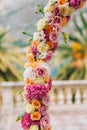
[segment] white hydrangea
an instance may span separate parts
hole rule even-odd
[[[46,13],[45,14],[45,18],[47,22],[49,18],[51,15],[52,17],[52,13],[48,13],[50,12]]]
[[[41,59],[45,59],[47,54],[47,52],[44,52],[38,55],[40,56],[37,56]]]
[[[32,80],[35,79],[35,76],[32,70],[32,68],[28,67],[30,68],[26,68],[23,75],[24,79],[24,80],[28,79],[28,78]]]
[[[49,0],[50,5],[51,4],[53,4],[58,1],[56,0]]]
[[[45,35],[43,31],[38,31],[40,32],[35,32],[33,35],[33,40],[38,40],[40,43],[42,40],[43,43],[46,42],[45,38],[44,37]]]
[[[44,8],[44,13],[51,12],[53,11],[53,4],[52,6],[49,2]]]
[[[37,23],[38,32],[39,31],[40,31],[44,29],[46,25],[46,22],[44,18],[40,19]]]

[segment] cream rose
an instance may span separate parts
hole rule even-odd
[[[37,24],[38,31],[39,31],[43,30],[46,26],[46,22],[44,18],[42,19],[40,19]]]
[[[41,53],[38,57],[41,59],[45,59],[47,54],[47,52],[42,52],[44,53]]]
[[[37,48],[40,53],[47,52],[49,50],[49,46],[46,44],[39,44]]]
[[[60,13],[64,16],[68,16],[69,14],[69,7],[68,3],[64,4],[59,6]]]
[[[28,129],[31,130],[39,130],[38,126],[36,125],[30,125],[32,126]]]
[[[35,107],[31,104],[27,104],[25,107],[27,113],[33,113],[35,111]]]
[[[75,12],[75,8],[71,7],[69,7],[69,15],[71,15]]]
[[[37,77],[33,82],[35,82],[33,83],[37,85],[40,84],[44,84],[44,79],[40,77],[41,78]]]

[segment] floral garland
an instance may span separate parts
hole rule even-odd
[[[26,82],[24,89],[24,96],[26,104],[25,108],[26,110],[26,112],[22,115],[21,120],[21,125],[24,130],[51,130],[51,125],[49,120],[48,109],[50,99],[49,98],[49,91],[51,90],[52,86],[52,81],[50,75],[50,71],[48,63],[52,58],[52,57],[58,46],[58,38],[62,28],[65,26],[70,19],[71,15],[78,9],[83,7],[86,1],[87,0],[57,0],[49,0],[49,2],[45,8],[44,7],[44,12],[45,16],[37,22],[37,33],[36,31],[33,35],[33,40],[32,44],[28,47],[28,50],[26,55],[27,59],[27,63],[25,65],[24,77],[24,81]]]

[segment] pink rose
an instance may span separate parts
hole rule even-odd
[[[52,24],[60,24],[61,22],[61,18],[57,16],[55,17],[54,18],[52,22]]]
[[[57,3],[54,8],[53,13],[56,17],[57,16],[60,14],[60,11]]]
[[[33,46],[32,48],[32,52],[35,57],[36,57],[38,52],[37,48]]]
[[[55,31],[58,32],[58,37],[60,33],[62,28],[60,24],[54,24],[53,26]]]
[[[54,43],[54,48],[52,49],[54,53],[56,51],[58,47],[58,43]]]
[[[46,41],[49,41],[49,34],[50,33],[46,32],[46,30],[44,30],[44,35],[45,33],[44,39],[45,37]]]
[[[48,107],[47,106],[43,106],[40,108],[40,112],[42,116],[46,115],[47,113]]]
[[[53,43],[57,43],[58,41],[58,32],[53,32],[51,33],[50,34],[49,38]]]
[[[42,130],[44,129],[48,129],[50,126],[49,117],[50,116],[46,115],[43,117],[42,118],[40,121],[40,126]]]
[[[50,61],[51,60],[53,55],[52,51],[49,51],[46,56],[45,61]]]
[[[52,23],[53,19],[54,19],[54,15],[53,15],[49,16],[49,17],[47,21],[48,23]]]
[[[42,102],[44,105],[49,106],[50,100],[49,96],[47,95],[43,97]]]
[[[46,76],[47,72],[47,70],[43,67],[38,67],[37,69],[36,67],[35,74],[36,72],[36,76],[42,77]]]

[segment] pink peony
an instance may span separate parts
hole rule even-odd
[[[30,119],[30,115],[26,113],[23,117],[21,121],[21,125],[23,129],[29,129],[32,124],[32,120]]]
[[[49,117],[50,116],[46,115],[43,117],[42,118],[40,121],[40,126],[42,130],[44,129],[48,129],[50,126]]]
[[[50,32],[49,40],[53,42],[53,43],[57,43],[58,41],[58,32],[52,32],[51,34]]]
[[[39,67],[35,69],[36,76],[42,77],[46,76],[47,72],[46,68],[42,67]]]
[[[52,51],[49,51],[46,56],[45,61],[50,61],[51,60],[53,55]]]
[[[70,0],[69,2],[69,6],[71,6],[76,9],[78,9],[80,4],[82,0]]]
[[[49,96],[47,95],[43,97],[42,102],[44,105],[49,106],[50,100]]]
[[[48,107],[43,105],[40,109],[40,112],[42,116],[46,115],[47,113]]]
[[[24,130],[29,130],[29,129],[31,125],[35,125],[40,126],[40,121],[32,121],[30,117],[30,116],[31,115],[26,113],[23,117],[21,121],[21,125]]]
[[[47,96],[47,94],[51,88],[52,86],[52,84],[50,80],[49,84],[45,85],[28,85],[26,88],[25,97],[27,101],[29,101],[33,99],[36,99],[41,100],[46,94]]]

